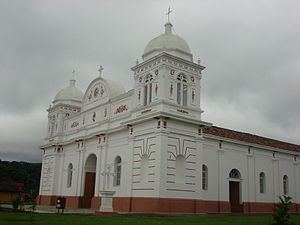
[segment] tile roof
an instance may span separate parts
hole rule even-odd
[[[272,139],[255,135],[247,133],[237,131],[219,127],[213,126],[212,127],[208,127],[203,129],[203,133],[220,137],[236,140],[250,143],[251,144],[255,144],[267,146],[290,151],[300,152],[300,145],[293,144]]]

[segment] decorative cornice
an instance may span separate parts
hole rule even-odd
[[[195,63],[181,58],[164,52],[163,52],[159,54],[150,59],[147,60],[139,64],[132,67],[131,70],[134,71],[139,68],[144,67],[148,66],[147,65],[152,63],[156,61],[165,58],[163,57],[169,58],[173,60],[175,60],[192,67],[195,67],[201,71],[205,69],[205,67],[201,65]],[[161,63],[166,63],[164,62],[163,62]]]

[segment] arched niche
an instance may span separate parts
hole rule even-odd
[[[98,77],[92,81],[89,85],[84,95],[83,102],[83,110],[87,110],[87,109],[95,107],[97,105],[110,101],[108,100],[112,98],[122,94],[125,93],[125,90],[121,83],[103,78],[104,77]]]

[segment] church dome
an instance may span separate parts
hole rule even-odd
[[[168,22],[168,23],[165,24],[165,33],[164,33],[153,39],[146,45],[143,56],[143,60],[146,60],[151,58],[156,55],[161,54],[159,53],[165,52],[187,60],[192,61],[192,56],[190,48],[187,42],[182,38],[172,33],[172,24]]]
[[[57,93],[54,99],[53,103],[55,103],[59,101],[73,101],[82,102],[83,98],[83,92],[75,86],[75,80],[71,80],[70,82],[70,86],[64,88]]]

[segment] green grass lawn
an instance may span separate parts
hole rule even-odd
[[[0,225],[149,225],[186,225],[190,224],[209,225],[268,225],[272,223],[272,217],[269,215],[261,215],[249,216],[243,215],[239,216],[221,215],[195,216],[124,216],[103,217],[97,216],[74,215],[48,214],[35,214],[6,212],[0,212]],[[294,223],[300,225],[300,215],[292,215],[291,220]]]

